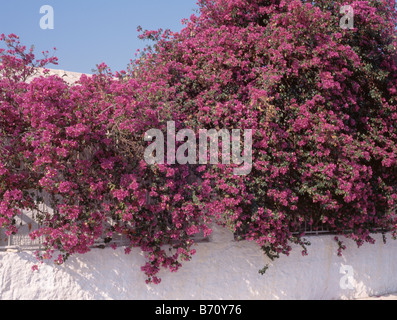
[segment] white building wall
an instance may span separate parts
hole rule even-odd
[[[89,254],[72,256],[63,266],[42,265],[39,272],[32,272],[31,267],[37,262],[32,252],[22,252],[16,253],[4,252],[0,253],[0,300],[19,299],[117,299],[152,300],[165,299],[211,300],[318,299],[352,299],[397,292],[397,241],[389,240],[387,244],[383,244],[381,236],[376,236],[377,241],[375,245],[366,244],[358,249],[354,242],[348,241],[347,248],[342,258],[337,256],[337,245],[331,236],[318,236],[309,238],[312,244],[308,249],[310,256],[302,257],[300,248],[296,247],[289,257],[284,256],[272,263],[266,274],[262,276],[258,272],[268,260],[256,244],[247,242],[235,242],[231,233],[217,228],[211,242],[198,244],[197,252],[192,261],[184,263],[182,269],[175,273],[161,271],[162,281],[160,285],[146,285],[145,276],[140,268],[146,261],[139,249],[134,249],[130,255],[125,255],[123,249],[94,249]],[[353,270],[354,286],[350,289],[343,285],[349,283],[341,272],[342,265]]]

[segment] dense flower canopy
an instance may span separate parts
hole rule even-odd
[[[323,227],[338,235],[343,234],[361,244],[374,241],[370,234],[377,232],[396,234],[397,168],[397,48],[395,0],[365,1],[199,0],[200,15],[184,20],[185,28],[177,34],[169,30],[143,31],[141,38],[155,40],[128,69],[114,74],[104,65],[98,66],[98,74],[91,77],[83,76],[78,83],[70,86],[57,76],[38,77],[27,84],[26,79],[34,73],[34,67],[56,62],[56,58],[47,58],[35,62],[33,53],[20,45],[16,35],[1,38],[9,48],[0,52],[0,129],[0,223],[10,234],[18,232],[13,219],[24,209],[37,209],[42,199],[30,190],[38,189],[50,196],[53,212],[41,212],[36,216],[42,227],[31,234],[32,238],[45,236],[46,251],[38,253],[39,258],[49,259],[56,249],[60,251],[57,262],[61,263],[72,253],[86,253],[102,234],[110,241],[115,234],[125,234],[130,241],[130,247],[141,247],[149,261],[143,268],[149,281],[160,282],[156,276],[161,267],[175,271],[195,253],[193,236],[201,231],[207,236],[212,222],[231,228],[240,239],[256,241],[270,258],[290,253],[292,243],[301,244],[305,255],[304,226]],[[233,175],[233,165],[158,164],[148,165],[142,156],[147,145],[143,138],[146,131],[152,128],[166,131],[167,121],[175,121],[177,129],[248,129],[253,130],[253,168],[248,176]],[[342,29],[340,7],[347,4],[354,9],[354,29]],[[342,250],[344,243],[336,238]]]

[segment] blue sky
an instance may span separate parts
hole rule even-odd
[[[58,48],[55,54],[59,59],[59,65],[52,68],[85,73],[90,73],[98,63],[105,62],[115,71],[124,70],[130,60],[135,58],[136,49],[142,49],[149,43],[138,39],[137,25],[141,25],[145,29],[169,28],[174,31],[178,31],[182,28],[181,19],[190,17],[198,7],[196,0],[60,0],[3,0],[0,12],[0,33],[8,34],[14,33],[20,36],[21,42],[28,47],[35,44],[35,52],[37,57],[42,57],[41,52],[45,50],[52,52],[54,47]],[[51,5],[54,10],[54,29],[40,29],[40,21],[45,14],[40,14],[40,8],[44,5]]]

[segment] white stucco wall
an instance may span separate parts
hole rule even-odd
[[[68,71],[57,69],[47,69],[50,71],[48,75],[56,75],[65,80],[67,83],[72,84],[79,80],[82,74],[82,73]],[[43,70],[45,69],[41,68],[37,68],[37,73],[33,76],[27,79],[27,82],[29,82],[34,78],[40,76],[44,76]]]
[[[63,266],[42,265],[39,272],[32,272],[31,267],[37,262],[32,252],[11,253],[7,252],[0,253],[0,299],[118,299],[150,300],[167,299],[222,300],[305,299],[354,299],[397,292],[397,241],[390,240],[385,246],[380,236],[376,236],[377,241],[375,245],[366,244],[359,249],[350,241],[342,258],[337,256],[337,246],[331,236],[319,236],[310,238],[309,256],[303,258],[298,246],[288,258],[284,256],[273,262],[264,277],[257,272],[267,261],[257,244],[246,242],[234,242],[232,234],[222,229],[216,229],[210,243],[197,244],[197,252],[192,261],[184,263],[183,268],[176,273],[161,271],[162,283],[159,285],[146,285],[144,273],[139,269],[146,261],[138,248],[129,255],[125,255],[123,249],[94,249],[89,254],[73,256]],[[343,275],[340,269],[344,265],[353,267],[354,289],[344,289],[340,286]]]

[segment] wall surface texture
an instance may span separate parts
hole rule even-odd
[[[295,247],[290,257],[283,256],[272,263],[264,276],[257,272],[269,261],[256,244],[247,242],[235,242],[231,233],[222,229],[216,228],[210,242],[197,244],[197,252],[192,261],[188,262],[176,273],[161,271],[162,281],[160,285],[147,285],[141,267],[145,261],[143,254],[137,249],[125,256],[123,248],[113,249],[94,249],[89,254],[72,256],[62,267],[43,263],[37,273],[30,269],[37,262],[32,252],[0,252],[0,300],[19,299],[114,299],[121,300],[128,299],[141,300],[162,299],[213,300],[316,299],[354,299],[397,292],[397,241],[390,240],[384,245],[381,236],[375,236],[377,241],[375,245],[367,244],[358,249],[354,243],[349,240],[343,257],[337,257],[337,245],[331,236],[317,236],[308,238],[312,243],[308,250],[310,256],[302,257],[300,247]]]

